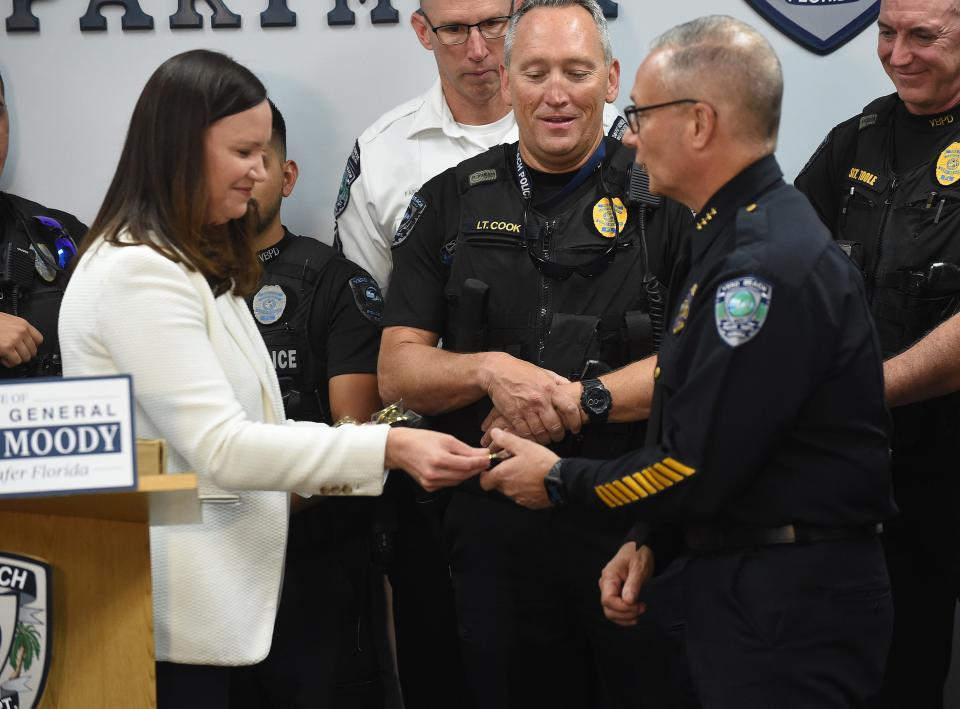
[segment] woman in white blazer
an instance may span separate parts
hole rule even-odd
[[[151,527],[151,549],[159,707],[230,707],[230,666],[258,663],[268,653],[280,586],[286,538],[289,497],[287,493],[374,495],[381,493],[386,468],[404,468],[429,490],[459,482],[487,467],[486,452],[437,433],[376,426],[330,427],[284,420],[280,390],[266,349],[242,297],[256,286],[260,268],[249,240],[251,188],[265,177],[261,154],[271,135],[271,116],[264,87],[251,72],[222,54],[198,49],[169,59],[150,77],[135,108],[120,161],[100,212],[88,233],[62,305],[59,328],[65,376],[132,373],[138,436],[165,438],[169,445],[168,472],[197,471],[203,515],[201,524]]]

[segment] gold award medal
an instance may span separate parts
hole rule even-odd
[[[954,142],[944,149],[937,161],[935,173],[938,183],[945,186],[950,186],[956,184],[960,181],[960,142]]]
[[[624,229],[628,218],[628,210],[620,198],[612,198],[613,209],[610,201],[606,197],[596,203],[593,209],[593,222],[600,236],[607,238],[616,238],[618,231],[618,225],[621,233]],[[618,224],[614,222],[614,212]]]

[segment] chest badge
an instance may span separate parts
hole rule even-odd
[[[727,281],[718,287],[715,302],[715,318],[717,330],[722,340],[732,347],[736,347],[755,337],[762,327],[769,312],[772,295],[772,286],[760,278],[749,276]]]
[[[680,305],[677,316],[672,327],[672,333],[675,335],[679,334],[684,328],[689,315],[692,300],[696,294],[698,289],[698,284],[694,283]]]
[[[252,307],[256,321],[264,325],[269,325],[278,321],[284,312],[287,301],[287,297],[280,286],[274,285],[264,285],[253,298]]]
[[[941,153],[937,161],[935,172],[937,181],[940,185],[947,186],[956,184],[960,178],[960,142],[953,142]]]
[[[616,197],[612,199],[612,209],[610,200],[605,197],[597,202],[593,208],[593,222],[600,236],[609,239],[617,237],[618,228],[621,233],[626,225],[628,217],[628,210],[620,198]],[[614,213],[616,217],[616,224],[614,220]]]

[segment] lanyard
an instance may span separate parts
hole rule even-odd
[[[571,194],[583,184],[603,160],[606,152],[605,141],[601,140],[599,145],[590,158],[559,193],[540,206],[541,210],[561,201]],[[522,158],[519,144],[517,148],[516,167],[518,184],[524,200],[533,200],[533,185]]]

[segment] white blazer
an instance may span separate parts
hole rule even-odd
[[[98,241],[79,263],[63,298],[59,328],[65,376],[132,374],[137,436],[165,438],[169,444],[168,472],[198,472],[203,523],[150,528],[156,659],[190,664],[241,665],[259,662],[269,651],[282,576],[288,520],[288,493],[263,490],[288,490],[302,493],[376,495],[382,491],[387,426],[347,426],[335,430],[321,424],[285,422],[279,388],[267,350],[243,299],[227,294],[215,298],[204,277],[144,246],[115,246]]]

